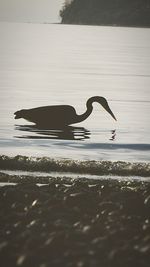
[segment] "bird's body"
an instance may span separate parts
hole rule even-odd
[[[73,124],[78,123],[86,119],[91,113],[93,109],[92,102],[97,102],[101,104],[111,115],[114,119],[116,119],[109,107],[106,99],[102,97],[96,96],[88,99],[87,104],[86,102],[87,109],[84,114],[78,115],[73,107],[69,105],[65,105],[47,106],[40,107],[29,109],[25,109],[15,112],[15,119],[23,118],[31,122],[33,122],[38,126],[43,127],[60,128]]]
[[[41,107],[25,110],[23,112],[23,118],[31,122],[33,122],[37,124],[38,125],[44,126],[48,125],[55,126],[65,126],[74,123],[76,115],[76,113],[75,109],[71,106],[63,105],[59,105],[61,106],[47,106]]]

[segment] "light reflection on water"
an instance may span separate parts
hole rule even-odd
[[[0,154],[16,155],[17,154],[81,159],[145,161],[150,160],[150,139],[149,135],[150,129],[149,119],[150,105],[150,29],[98,27],[83,26],[18,24],[0,23],[0,30],[1,41],[0,46],[0,140]],[[15,121],[13,114],[16,110],[46,105],[59,105],[68,104],[74,106],[78,114],[85,112],[87,98],[96,95],[100,95],[106,97],[117,119],[116,123],[98,104],[94,104],[94,110],[90,117],[85,121],[62,130],[40,130],[22,120]]]

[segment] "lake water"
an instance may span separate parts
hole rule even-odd
[[[150,29],[110,27],[34,24],[0,23],[0,146],[0,154],[9,155],[46,156],[56,158],[64,158],[84,160],[109,160],[138,161],[147,162],[150,158],[150,79]],[[106,113],[100,105],[95,103],[93,112],[87,120],[64,131],[37,131],[30,123],[23,120],[14,120],[13,113],[17,110],[47,105],[59,105],[68,104],[74,106],[78,114],[85,112],[87,99],[94,95],[104,96],[108,101],[111,108],[117,119],[117,122],[112,119],[110,115]]]

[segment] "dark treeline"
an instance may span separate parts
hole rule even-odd
[[[110,25],[125,26],[150,27],[150,0],[74,0],[69,4],[65,4],[63,8],[60,12],[61,20],[62,18],[62,23],[67,24],[77,24],[100,25]]]

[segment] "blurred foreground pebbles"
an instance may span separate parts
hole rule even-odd
[[[34,177],[27,177],[23,180],[21,176],[11,176],[1,173],[0,177],[6,178],[10,181],[18,181],[17,185],[8,185],[0,187],[0,265],[4,267],[11,267],[18,266],[29,267],[27,266],[36,267],[62,266],[69,267],[97,267],[101,266],[120,267],[134,266],[139,267],[150,267],[150,183],[134,180],[127,181],[113,180],[102,180],[63,178],[49,178],[48,184],[43,184],[44,178],[39,187],[35,182]]]

